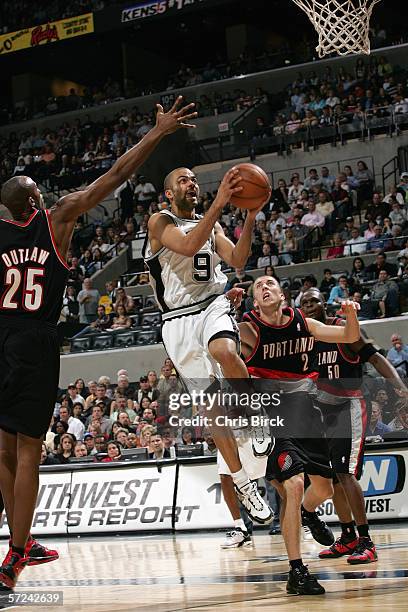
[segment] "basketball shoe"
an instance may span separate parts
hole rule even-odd
[[[238,527],[226,533],[225,541],[221,544],[221,548],[225,549],[234,548],[247,547],[252,545],[252,539],[249,533]]]
[[[0,580],[5,586],[10,588],[14,588],[17,582],[19,576],[21,572],[26,566],[28,562],[28,557],[25,555],[23,556],[16,552],[11,551],[11,554],[6,557],[8,563],[4,563],[0,568]]]
[[[338,558],[347,555],[351,555],[354,551],[358,545],[359,539],[356,537],[350,540],[348,539],[342,534],[329,548],[322,550],[319,554],[319,558],[323,559]]]
[[[302,527],[308,527],[314,539],[320,544],[328,546],[334,543],[335,539],[332,530],[327,526],[325,522],[320,520],[317,513],[312,513],[308,512],[306,513],[302,511]]]
[[[358,544],[352,553],[347,559],[348,564],[366,564],[374,562],[378,560],[378,557],[375,546],[370,537],[359,537]]]
[[[319,595],[325,593],[324,587],[318,583],[317,579],[311,574],[310,574],[307,566],[303,566],[300,568],[296,568],[290,570],[286,587],[287,594],[306,595]]]
[[[25,548],[25,554],[28,558],[28,563],[26,564],[30,566],[37,565],[47,563],[58,559],[60,554],[55,550],[46,548],[46,547],[38,542],[30,536]]]
[[[270,431],[270,427],[262,425],[250,425],[249,432],[251,437],[253,454],[257,457],[265,457],[270,455],[274,447],[275,443],[275,438],[271,436]]]
[[[58,559],[60,554],[55,550],[49,549],[39,543],[34,539],[30,535],[27,541],[25,549],[25,555],[28,559],[27,565],[31,566],[50,562]],[[12,553],[12,542],[10,538],[9,543],[9,549],[5,558],[2,565],[8,564]]]
[[[238,498],[244,507],[250,518],[254,521],[261,524],[268,524],[273,520],[274,514],[270,507],[269,507],[260,494],[256,482],[248,481],[248,483],[240,487],[234,484],[235,490]]]

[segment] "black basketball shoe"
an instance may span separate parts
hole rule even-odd
[[[317,513],[307,513],[307,514],[302,511],[302,527],[308,527],[314,539],[320,544],[326,546],[330,546],[335,542],[335,538],[333,533],[331,529],[327,526],[325,522],[319,519]]]
[[[300,568],[296,568],[290,570],[286,587],[287,594],[300,595],[320,595],[325,593],[324,586],[320,585],[315,577],[309,573],[307,566],[303,566]]]

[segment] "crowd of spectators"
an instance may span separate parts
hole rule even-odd
[[[264,117],[258,117],[252,143],[262,148],[263,141],[266,148],[265,139],[271,136],[288,135],[305,132],[313,128],[323,128],[355,123],[358,127],[364,119],[379,119],[393,115],[408,114],[407,72],[392,65],[385,56],[371,56],[369,62],[358,59],[352,71],[348,72],[341,66],[337,71],[329,64],[321,76],[314,71],[304,75],[301,71],[287,89],[285,95],[285,106],[277,112],[269,125]]]
[[[201,453],[205,456],[216,456],[216,448],[210,432],[204,426],[186,426],[178,425],[187,419],[202,414],[202,407],[191,405],[175,408],[172,401],[174,394],[181,393],[185,390],[171,361],[168,357],[164,362],[159,376],[153,370],[141,375],[136,383],[131,382],[127,370],[119,370],[114,383],[106,375],[87,382],[80,378],[69,384],[67,389],[61,390],[55,407],[53,419],[43,446],[42,464],[66,463],[86,457],[94,457],[95,461],[111,462],[121,460],[123,449],[147,448],[147,458],[157,460],[176,456],[178,449],[198,443],[202,443]],[[367,435],[371,437],[408,437],[408,402],[406,398],[396,398],[377,374],[370,380],[371,375],[367,371],[366,384],[371,393],[372,409]],[[382,351],[404,380],[408,378],[408,345],[404,343],[400,334],[394,333],[391,338],[392,347],[388,351]]]
[[[69,384],[67,390],[61,390],[55,409],[52,423],[46,437],[43,448],[42,464],[69,463],[71,459],[92,456],[97,460],[105,462],[121,460],[123,449],[146,448],[149,460],[173,457],[171,449],[191,445],[199,441],[203,443],[202,451],[204,455],[216,455],[216,450],[214,442],[209,432],[201,427],[178,427],[171,424],[170,416],[183,418],[192,416],[198,408],[190,405],[176,411],[169,404],[171,394],[182,392],[182,387],[177,374],[170,359],[166,359],[158,376],[155,371],[150,371],[140,377],[137,383],[130,382],[127,370],[118,370],[116,382],[112,383],[108,377],[102,376],[97,380],[85,382],[81,379]]]

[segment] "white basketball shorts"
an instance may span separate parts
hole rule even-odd
[[[256,480],[265,476],[268,457],[256,457],[253,452],[252,445],[252,441],[250,438],[241,436],[236,438],[238,448],[238,452],[241,463],[250,480]],[[231,475],[231,472],[221,453],[218,450],[217,457],[218,475]]]
[[[211,356],[208,349],[209,341],[217,334],[221,332],[227,332],[236,336],[238,343],[239,339],[238,326],[231,312],[231,303],[224,295],[220,295],[203,310],[194,314],[190,314],[164,321],[162,329],[162,339],[166,350],[175,367],[190,391],[194,389],[203,389],[205,379],[210,384],[213,377],[221,378],[222,374],[220,366]]]

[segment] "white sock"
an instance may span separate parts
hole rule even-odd
[[[231,473],[231,476],[235,484],[240,488],[245,485],[248,484],[249,480],[248,476],[243,467],[242,469],[237,472]]]
[[[234,520],[234,527],[236,528],[240,528],[243,532],[247,532],[247,529],[243,520],[241,518],[237,520]]]

